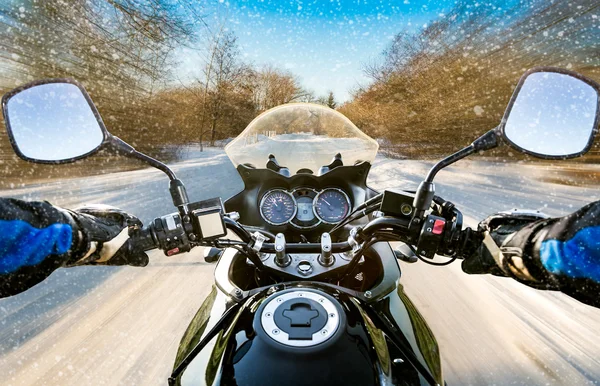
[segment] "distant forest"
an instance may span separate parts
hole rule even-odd
[[[373,82],[354,93],[353,99],[339,109],[364,131],[374,138],[382,138],[401,155],[409,157],[436,156],[456,151],[499,123],[518,79],[526,70],[536,66],[556,66],[573,70],[600,81],[600,2],[589,0],[567,1],[559,0],[523,1],[510,1],[484,2],[461,1],[455,8],[415,34],[400,32],[379,58],[365,65],[364,71]]]
[[[355,89],[349,102],[339,105],[333,94],[318,96],[303,87],[299,78],[274,64],[259,66],[243,61],[235,33],[225,17],[207,13],[199,2],[175,0],[22,0],[0,4],[0,94],[31,80],[50,77],[72,77],[83,83],[97,105],[110,131],[143,151],[156,152],[162,145],[192,143],[209,146],[221,139],[234,137],[260,112],[280,104],[292,102],[317,102],[336,108],[347,116],[361,129],[400,156],[416,158],[446,154],[470,142],[480,134],[497,125],[518,78],[525,70],[538,65],[550,65],[573,69],[599,81],[600,2],[591,0],[565,1],[559,0],[471,2],[461,0],[452,10],[415,32],[399,31],[385,51],[363,67],[371,82]],[[179,80],[175,72],[177,51],[183,48],[198,57],[196,79]],[[15,161],[2,129],[0,139],[0,177],[12,175],[21,162]]]
[[[0,10],[0,92],[5,92],[16,86],[35,79],[70,77],[82,82],[92,97],[111,132],[136,146],[147,148],[158,144],[200,142],[211,143],[218,139],[237,135],[251,119],[264,110],[287,102],[316,100],[311,93],[302,88],[298,79],[291,73],[273,66],[257,67],[242,61],[235,34],[229,29],[226,18],[204,13],[201,3],[175,0],[26,0],[14,2]],[[176,50],[185,49],[197,59],[195,79],[179,80],[174,72]]]

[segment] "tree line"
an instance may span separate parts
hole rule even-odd
[[[138,147],[147,150],[162,144],[198,142],[212,144],[217,140],[237,135],[258,113],[280,104],[299,101],[318,101],[312,93],[303,88],[299,79],[292,73],[272,65],[259,66],[242,62],[236,34],[228,28],[226,20],[211,21],[200,3],[177,0],[23,0],[0,6],[0,92],[5,92],[21,84],[35,79],[69,77],[77,79],[86,87],[111,132]],[[181,81],[175,73],[175,52],[185,47],[198,60],[193,66],[202,70],[194,78]]]
[[[461,1],[449,12],[415,33],[399,32],[380,57],[364,65],[364,72],[371,80],[370,84],[355,91],[352,100],[339,109],[370,136],[382,139],[384,145],[400,155],[410,157],[437,156],[456,151],[499,123],[518,79],[526,70],[536,66],[556,66],[573,70],[600,81],[600,69],[597,43],[600,39],[599,2],[591,0],[567,1],[550,0],[518,1],[507,0],[490,2]]]
[[[219,140],[234,137],[258,114],[272,107],[288,102],[316,102],[337,109],[346,115],[361,129],[397,154],[409,157],[437,156],[457,149],[498,124],[518,78],[526,69],[539,65],[552,65],[572,69],[599,80],[597,45],[600,35],[598,1],[584,0],[569,2],[554,0],[502,0],[474,3],[462,0],[451,10],[416,32],[400,31],[381,56],[363,66],[370,83],[354,91],[351,100],[339,106],[332,93],[319,97],[302,86],[300,79],[291,72],[273,65],[258,66],[243,60],[236,35],[225,18],[211,15],[203,3],[178,0],[22,0],[0,4],[0,93],[35,79],[54,77],[72,77],[82,82],[93,98],[109,130],[141,150],[154,154],[165,144],[198,143],[202,146],[215,144]],[[176,53],[183,48],[194,55],[196,72],[192,78],[181,80],[177,71]],[[17,164],[1,130],[0,169],[6,176]]]
[[[111,132],[140,150],[164,158],[173,154],[160,154],[166,145],[195,143],[211,145],[220,139],[235,137],[260,112],[283,103],[304,102],[334,103],[333,96],[317,98],[302,86],[299,78],[289,71],[270,65],[257,66],[243,61],[235,33],[229,28],[226,18],[211,14],[215,8],[205,7],[207,3],[176,0],[21,0],[0,3],[0,93],[36,79],[69,77],[81,82],[94,100],[107,127]],[[58,173],[52,167],[28,164],[17,159],[9,146],[5,131],[0,129],[0,175],[5,182],[8,177],[53,176]],[[194,59],[192,65],[197,71],[192,79],[180,80],[177,71],[177,52],[185,48]],[[107,172],[113,171],[111,159],[106,156],[95,161],[84,161],[85,168],[100,162],[98,171]],[[60,167],[61,173],[68,174],[78,167]]]

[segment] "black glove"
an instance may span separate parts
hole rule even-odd
[[[3,233],[0,237],[0,257],[4,264],[0,265],[0,297],[12,296],[30,288],[47,278],[52,272],[61,267],[88,264],[145,266],[149,260],[144,251],[133,251],[128,239],[128,231],[141,226],[141,221],[115,208],[98,206],[83,208],[78,211],[71,211],[56,207],[46,202],[31,202],[7,198],[0,198],[0,224],[4,224]],[[11,228],[6,228],[13,221],[18,222]]]
[[[147,254],[140,250],[134,250],[128,242],[130,230],[143,227],[141,221],[137,218],[117,208],[104,205],[83,206],[73,211],[67,211],[72,217],[79,235],[79,242],[75,245],[66,266],[87,265],[119,265],[146,266],[149,260]]]
[[[518,276],[524,267],[517,267],[513,266],[518,259],[512,259],[516,257],[521,259],[528,256],[523,250],[531,246],[530,240],[535,230],[548,216],[535,211],[524,211],[515,210],[507,212],[501,212],[488,217],[478,225],[478,231],[484,240],[475,251],[464,259],[461,266],[463,271],[469,274],[491,274],[499,276]],[[530,275],[524,275],[521,280],[530,280]]]

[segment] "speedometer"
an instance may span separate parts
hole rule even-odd
[[[281,225],[286,223],[292,219],[296,214],[296,202],[292,195],[286,191],[278,189],[275,189],[268,192],[262,197],[260,205],[260,213],[264,220],[270,224],[275,225]]]
[[[314,203],[315,214],[320,220],[326,223],[336,223],[344,219],[348,215],[350,208],[350,203],[346,194],[338,189],[330,188],[322,191],[316,196]]]

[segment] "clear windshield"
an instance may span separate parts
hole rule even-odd
[[[295,103],[278,106],[263,113],[253,120],[244,131],[224,148],[227,154],[236,167],[240,164],[250,163],[258,168],[265,168],[270,153],[275,156],[280,166],[287,167],[292,174],[305,167],[317,173],[322,166],[330,164],[334,156],[339,152],[342,156],[343,165],[353,165],[359,161],[373,162],[378,149],[378,143],[358,129],[351,121],[339,112],[324,106],[305,103]]]

